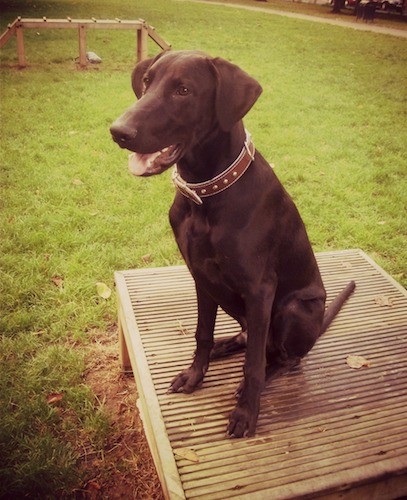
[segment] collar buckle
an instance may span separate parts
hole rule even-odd
[[[175,185],[180,192],[185,196],[193,201],[198,205],[202,205],[203,203],[202,199],[199,197],[195,191],[188,187],[187,183],[182,178],[179,174],[176,165],[172,173],[172,180]]]
[[[253,148],[253,143],[251,139],[251,135],[246,129],[246,138],[244,144],[244,146],[252,161],[254,161],[255,151],[254,146]],[[252,150],[249,148],[252,147]]]

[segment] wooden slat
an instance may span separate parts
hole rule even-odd
[[[250,439],[230,440],[225,437],[228,415],[236,403],[233,394],[242,376],[243,353],[211,364],[201,389],[193,394],[166,394],[171,379],[191,362],[195,346],[194,335],[197,311],[193,280],[184,266],[122,271],[117,285],[121,323],[127,324],[122,330],[130,354],[122,353],[124,362],[130,362],[135,372],[140,397],[144,401],[144,426],[153,443],[152,451],[167,498],[245,498],[249,499],[310,497],[341,498],[396,498],[407,494],[407,292],[360,250],[318,253],[317,258],[328,294],[328,302],[353,278],[357,288],[329,329],[299,366],[266,386],[263,392],[256,436]],[[215,338],[231,336],[239,331],[237,323],[220,310],[215,329]],[[355,371],[346,364],[348,354],[364,355],[371,365]],[[194,451],[200,462],[189,460],[176,453],[181,448]]]

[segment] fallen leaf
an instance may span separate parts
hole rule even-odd
[[[96,285],[96,287],[98,295],[105,299],[108,299],[111,295],[111,290],[105,283],[101,282],[97,282]]]
[[[86,486],[86,489],[93,489],[97,491],[101,490],[101,485],[97,482],[93,480],[92,480],[88,482]]]
[[[79,179],[73,179],[72,182],[73,185],[77,185],[77,186],[85,184]]]
[[[60,402],[63,398],[63,394],[61,393],[50,393],[47,397],[46,399],[47,403],[51,405]]]
[[[127,409],[128,407],[125,402],[122,401],[121,403],[120,401],[118,413],[120,414],[124,413]]]
[[[61,276],[56,275],[52,277],[51,280],[54,284],[56,286],[59,288],[63,288],[64,280],[65,279]]]
[[[359,369],[364,366],[369,367],[372,363],[364,357],[363,356],[355,355],[348,355],[346,359],[346,362],[350,368]]]
[[[177,448],[179,449],[174,449],[174,453],[179,457],[195,463],[199,463],[199,458],[195,451],[191,449],[187,448]]]
[[[33,331],[33,335],[39,336],[45,334],[46,332],[47,331],[43,329],[39,329],[41,330],[38,330],[34,332]]]
[[[375,297],[374,296],[374,300],[377,305],[381,307],[393,307],[393,303],[392,298],[384,295],[380,295]]]
[[[151,254],[146,254],[141,257],[141,259],[143,262],[143,263],[147,264],[151,262],[152,261],[152,257]]]
[[[182,322],[179,319],[178,321],[178,331],[183,335],[188,335],[190,333],[188,329],[187,328],[183,326]]]

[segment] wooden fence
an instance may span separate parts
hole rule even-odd
[[[22,68],[27,66],[24,44],[24,38],[23,33],[25,29],[76,29],[78,33],[79,49],[79,65],[83,68],[87,66],[86,48],[87,30],[92,29],[107,29],[136,30],[137,36],[137,61],[144,60],[147,56],[147,48],[148,38],[151,38],[162,50],[170,50],[171,46],[160,37],[152,26],[148,25],[143,19],[135,20],[123,20],[119,19],[111,20],[99,20],[94,18],[88,19],[72,19],[68,17],[65,19],[49,19],[45,17],[41,19],[23,19],[19,16],[15,21],[9,24],[6,31],[0,37],[0,49],[14,36],[16,36],[17,42],[18,65]]]

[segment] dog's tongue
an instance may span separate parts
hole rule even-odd
[[[164,148],[160,151],[148,154],[133,153],[129,155],[128,166],[131,173],[137,176],[145,176],[158,174],[170,166],[173,165],[176,160],[178,150],[177,145],[171,145]]]
[[[150,154],[146,154],[130,153],[128,161],[128,166],[131,173],[136,176],[141,176],[145,175],[154,164],[155,159],[162,153],[160,152]]]

